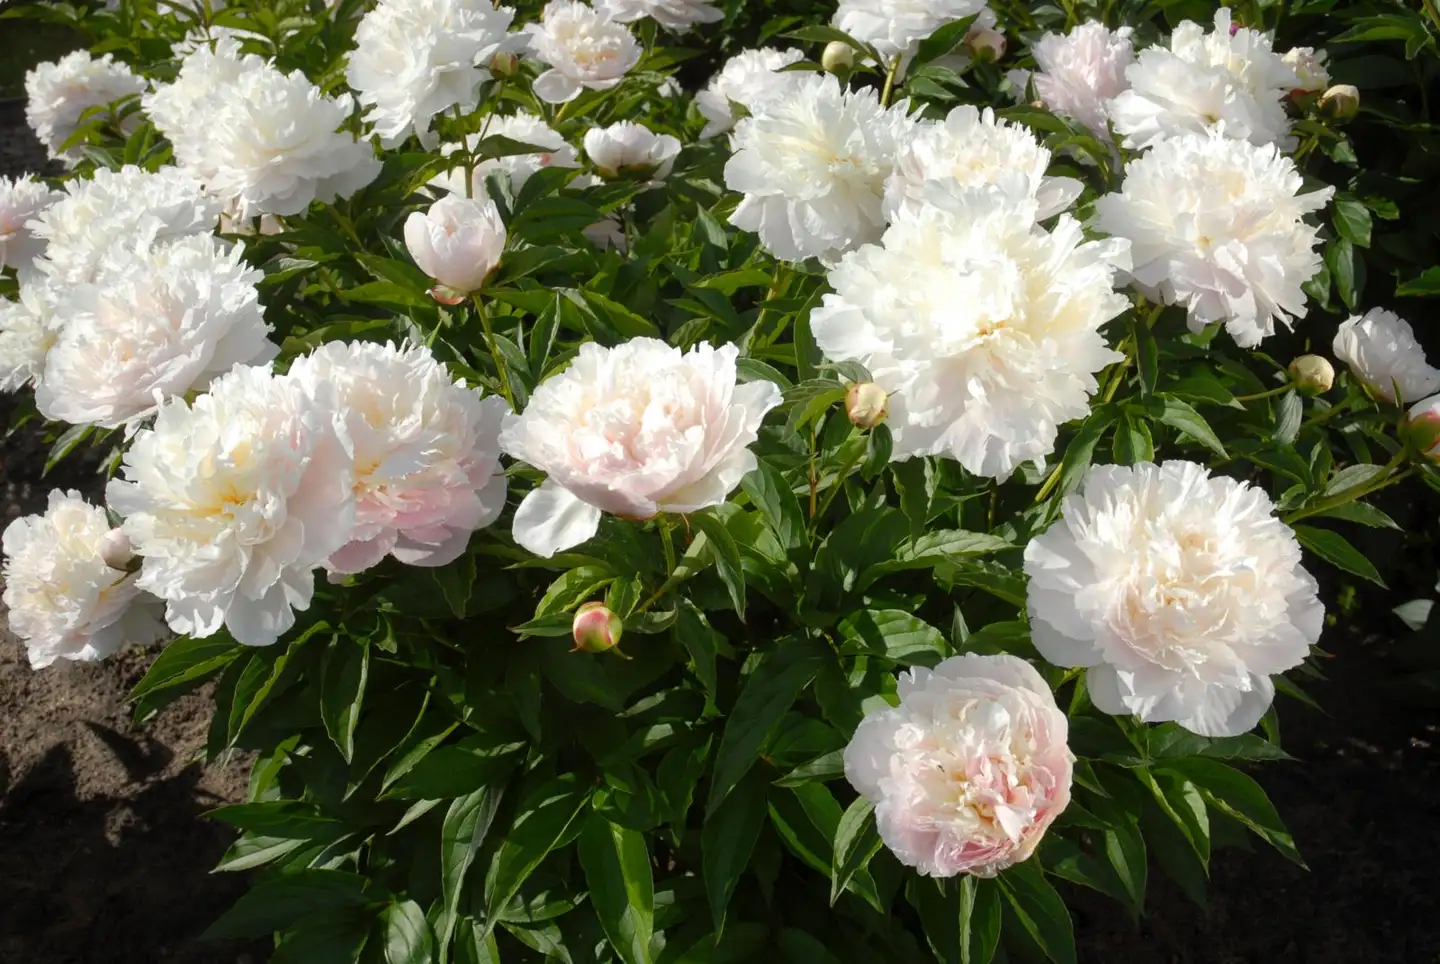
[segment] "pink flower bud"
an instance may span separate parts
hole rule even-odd
[[[874,382],[851,383],[846,392],[846,405],[847,415],[852,424],[863,429],[871,429],[883,422],[888,415],[888,394]]]
[[[1403,431],[1405,439],[1414,450],[1430,460],[1440,462],[1440,395],[1435,395],[1412,406],[1407,415]]]
[[[576,652],[601,653],[613,649],[620,641],[623,631],[623,622],[615,613],[607,608],[604,603],[596,601],[583,604],[576,610],[572,624],[572,633]]]
[[[462,296],[480,289],[499,263],[507,238],[506,230],[498,210],[489,197],[474,199],[449,194],[430,206],[426,212],[413,212],[404,223],[404,237],[407,248],[418,267],[437,282],[442,290],[431,295],[443,303],[454,303],[444,299],[456,295]]]
[[[110,568],[126,572],[134,558],[134,552],[130,541],[121,529],[117,527],[108,532],[102,539],[100,551],[101,559]]]
[[[502,77],[512,76],[518,68],[519,60],[515,54],[507,51],[502,51],[495,54],[491,59],[488,66],[491,72]]]

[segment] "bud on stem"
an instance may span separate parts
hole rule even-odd
[[[852,424],[863,429],[872,429],[884,421],[888,414],[888,394],[881,388],[872,382],[856,383],[850,385],[846,392],[846,406],[847,416]]]
[[[603,603],[597,601],[584,603],[576,610],[572,624],[572,633],[575,644],[574,650],[590,653],[602,653],[615,648],[620,641],[623,631],[623,621]]]
[[[1333,367],[1329,361],[1323,357],[1311,353],[1295,358],[1287,368],[1295,388],[1302,394],[1308,396],[1323,394],[1333,386],[1335,374]]]

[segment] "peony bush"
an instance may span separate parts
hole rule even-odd
[[[1249,833],[1302,860],[1252,766],[1284,758],[1276,694],[1305,700],[1334,597],[1381,578],[1368,533],[1401,528],[1371,497],[1392,487],[1440,489],[1440,371],[1425,359],[1429,298],[1440,294],[1440,238],[1398,220],[1427,199],[1429,83],[1440,22],[1392,4],[1033,6],[975,0],[841,0],[838,7],[731,0],[556,0],[497,6],[485,0],[118,0],[20,5],[2,15],[70,24],[94,44],[29,74],[27,116],[59,176],[0,181],[0,389],[15,393],[16,421],[48,420],[56,462],[96,448],[104,478],[94,499],[66,490],[4,532],[4,603],[35,668],[162,641],[133,697],[139,721],[204,683],[214,685],[207,759],[253,752],[249,800],[213,811],[237,833],[218,870],[253,873],[253,887],[209,934],[272,939],[276,964],[325,962],[1075,961],[1067,897],[1090,887],[1141,913],[1152,872],[1202,901],[1212,851]]]

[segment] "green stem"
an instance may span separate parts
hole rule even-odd
[[[1264,399],[1278,395],[1288,391],[1293,387],[1289,382],[1273,389],[1249,395],[1235,397],[1236,402],[1245,402]]]
[[[507,366],[499,350],[487,308],[481,297],[477,294],[474,299],[488,348],[496,365],[499,380],[503,395],[513,412],[516,406],[509,382]]]
[[[1416,469],[1412,466],[1394,474],[1389,473],[1404,461],[1407,452],[1402,448],[1385,467],[1385,472],[1377,476],[1378,481],[1374,480],[1341,491],[1315,504],[1287,514],[1282,520],[1287,524],[1293,524],[1298,521],[1358,500],[1397,483],[1415,473]]]
[[[827,511],[839,492],[843,490],[844,481],[863,457],[868,446],[860,446],[854,455],[845,462],[837,473],[834,483],[819,506],[818,512],[812,512],[812,525]]]
[[[1354,403],[1354,398],[1347,397],[1329,408],[1307,420],[1302,425],[1302,429],[1322,424]]]
[[[1120,385],[1123,381],[1125,374],[1133,360],[1130,350],[1130,336],[1127,335],[1120,345],[1120,349],[1126,356],[1117,363],[1110,376],[1109,382],[1103,394],[1102,401],[1108,403],[1113,399]]]
[[[663,516],[660,520],[660,529],[667,574],[667,578],[673,574],[677,564],[672,539],[670,521]]]
[[[453,108],[457,122],[461,125],[461,139],[460,144],[465,157],[464,167],[465,175],[465,197],[468,199],[473,197],[473,177],[475,166],[473,153],[467,137],[463,130],[464,124],[464,118],[458,104]]]
[[[887,71],[880,99],[880,106],[889,107],[894,92],[896,80],[901,64],[901,55],[897,54],[893,59]]]

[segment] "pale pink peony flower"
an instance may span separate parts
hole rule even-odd
[[[1428,364],[1424,350],[1409,323],[1392,312],[1376,307],[1362,316],[1353,316],[1340,326],[1331,346],[1335,355],[1348,366],[1354,376],[1370,388],[1372,393],[1390,403],[1412,402],[1440,390],[1440,371]]]
[[[505,505],[506,479],[499,463],[498,433],[508,406],[499,397],[484,397],[453,378],[426,348],[339,342],[326,345],[292,365],[290,374],[319,404],[328,397],[339,413],[355,457],[355,528],[349,542],[329,557],[326,568],[339,573],[357,573],[377,564],[387,554],[409,565],[440,566],[454,560],[465,550],[471,533],[494,522]]]
[[[468,198],[452,194],[439,199],[425,212],[413,212],[404,223],[404,236],[407,248],[420,269],[459,297],[480,289],[498,264],[507,239],[507,233],[497,207],[488,197]]]
[[[536,96],[548,103],[565,103],[577,97],[584,89],[607,90],[617,86],[628,72],[638,64],[643,51],[627,27],[613,18],[610,9],[599,9],[571,0],[552,0],[545,6],[540,23],[525,26],[532,55],[550,67],[535,80],[532,89]]]
[[[950,877],[964,873],[987,878],[1031,856],[1049,826],[1069,804],[1073,758],[1068,747],[1068,722],[1038,671],[1016,656],[967,654],[946,659],[932,670],[917,667],[899,676],[900,705],[865,716],[844,752],[845,776],[860,794],[874,803],[877,827],[882,840],[902,863],[929,877]]]
[[[26,223],[64,195],[27,175],[13,179],[0,177],[0,272],[9,266],[23,277],[34,271],[34,262],[44,251],[45,241],[34,234]]]
[[[1100,22],[1088,22],[1078,26],[1065,35],[1046,33],[1031,49],[1039,69],[1032,77],[1036,93],[1046,106],[1053,111],[1075,118],[1108,143],[1110,136],[1106,106],[1108,101],[1129,87],[1124,73],[1134,59],[1130,27],[1123,27],[1113,31]]]
[[[147,83],[109,53],[95,59],[85,50],[76,50],[54,62],[42,63],[28,72],[25,80],[27,122],[51,156],[73,166],[83,155],[78,145],[62,149],[62,145],[80,128],[83,113],[91,108],[102,107],[143,92]],[[129,130],[135,119],[127,117],[122,126]]]
[[[515,541],[537,555],[548,557],[594,536],[603,512],[644,520],[662,512],[690,512],[721,503],[757,462],[750,449],[765,413],[782,401],[778,388],[768,381],[736,384],[736,346],[699,345],[686,353],[653,338],[636,338],[612,349],[586,342],[571,367],[539,385],[522,415],[507,415],[499,441],[504,452],[547,473],[549,478],[522,501],[514,521]]]

